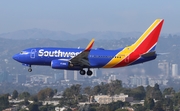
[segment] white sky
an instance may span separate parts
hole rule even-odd
[[[165,19],[163,28],[162,33],[175,33],[180,32],[180,0],[129,0],[71,0],[0,0],[0,34],[3,33],[34,28],[45,29],[55,31],[65,31],[74,34],[80,33],[84,33],[90,31],[107,31],[130,32],[136,31],[140,32],[144,32],[149,26],[156,18],[161,18]]]

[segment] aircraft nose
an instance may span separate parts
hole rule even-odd
[[[18,54],[15,54],[12,58],[17,61],[18,61],[19,57]]]

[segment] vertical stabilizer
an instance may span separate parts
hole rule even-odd
[[[152,24],[141,36],[131,47],[135,49],[133,50],[136,51],[139,53],[146,53],[150,51],[154,51],[157,43],[158,41],[158,40],[160,33],[164,20],[162,19],[156,19]]]

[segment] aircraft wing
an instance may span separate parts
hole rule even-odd
[[[86,49],[81,52],[81,53],[74,57],[69,60],[70,62],[70,66],[73,65],[74,66],[75,65],[86,66],[90,66],[90,64],[88,58],[89,53],[94,43],[94,39],[91,40],[91,41],[86,48]]]

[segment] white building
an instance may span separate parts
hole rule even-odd
[[[172,64],[172,75],[173,77],[177,77],[178,75],[178,64]]]
[[[98,95],[94,96],[95,101],[97,101],[97,103],[102,104],[108,104],[114,101],[115,102],[119,101],[128,102],[132,102],[133,101],[133,97],[128,97],[128,95],[124,95],[122,92],[120,95],[108,96],[110,95]]]
[[[168,76],[169,76],[169,63],[168,62],[164,60],[165,61],[162,61],[158,63],[158,68],[161,69],[163,75]]]
[[[116,79],[116,75],[110,75],[108,81],[108,83],[111,83],[111,81],[115,81]]]

